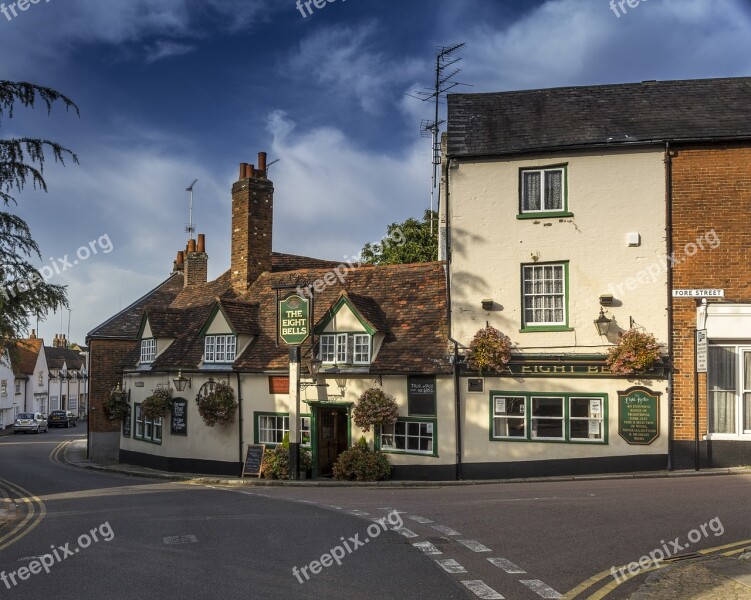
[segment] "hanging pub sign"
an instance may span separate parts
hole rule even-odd
[[[639,385],[618,394],[619,400],[619,418],[618,422],[619,434],[629,445],[649,445],[659,437],[659,394]]]
[[[298,295],[292,295],[279,302],[278,319],[278,325],[279,337],[287,344],[293,346],[300,345],[308,338],[310,331],[309,300],[303,298]]]

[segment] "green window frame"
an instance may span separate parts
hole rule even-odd
[[[163,420],[161,417],[153,420],[145,418],[142,412],[141,403],[134,403],[134,412],[135,430],[132,438],[151,443],[162,444],[163,424]]]
[[[552,262],[524,263],[520,267],[521,287],[521,325],[520,332],[561,331],[573,331],[569,326],[569,261],[556,261]],[[556,318],[559,310],[561,318]]]
[[[376,438],[376,448],[384,453],[438,457],[437,418],[399,417],[393,425],[383,425],[378,427]]]
[[[289,413],[262,412],[255,411],[254,414],[254,443],[274,447],[282,443],[285,434],[289,433]],[[301,446],[308,448],[311,446],[311,414],[300,414],[301,426]]]
[[[570,217],[574,215],[568,209],[568,163],[537,167],[519,168],[519,206],[518,219],[531,219],[565,217]]]
[[[497,391],[490,391],[489,406],[489,441],[506,441],[587,444],[605,445],[609,444],[608,417],[608,394],[589,393],[519,392]]]

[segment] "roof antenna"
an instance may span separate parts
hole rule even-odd
[[[199,179],[195,179],[186,190],[189,194],[189,223],[186,228],[186,232],[188,233],[188,240],[192,239],[195,228],[193,222],[193,188]]]

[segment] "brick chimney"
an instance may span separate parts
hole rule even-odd
[[[205,251],[205,234],[198,234],[198,241],[190,238],[184,257],[184,264],[183,268],[184,278],[184,287],[187,287],[207,282],[208,270],[207,264],[208,257]]]
[[[246,163],[240,164],[240,179],[233,184],[232,193],[231,271],[231,280],[233,288],[240,293],[245,292],[262,273],[271,271],[273,212],[273,183],[266,178],[266,152],[261,152],[258,156],[258,169]]]
[[[179,273],[183,273],[184,269],[184,261],[185,255],[184,251],[178,251],[175,261],[173,261],[173,274]]]

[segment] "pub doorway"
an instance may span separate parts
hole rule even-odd
[[[348,406],[332,406],[319,406],[315,408],[317,459],[317,477],[332,477],[332,467],[338,456],[349,447],[349,419]]]

